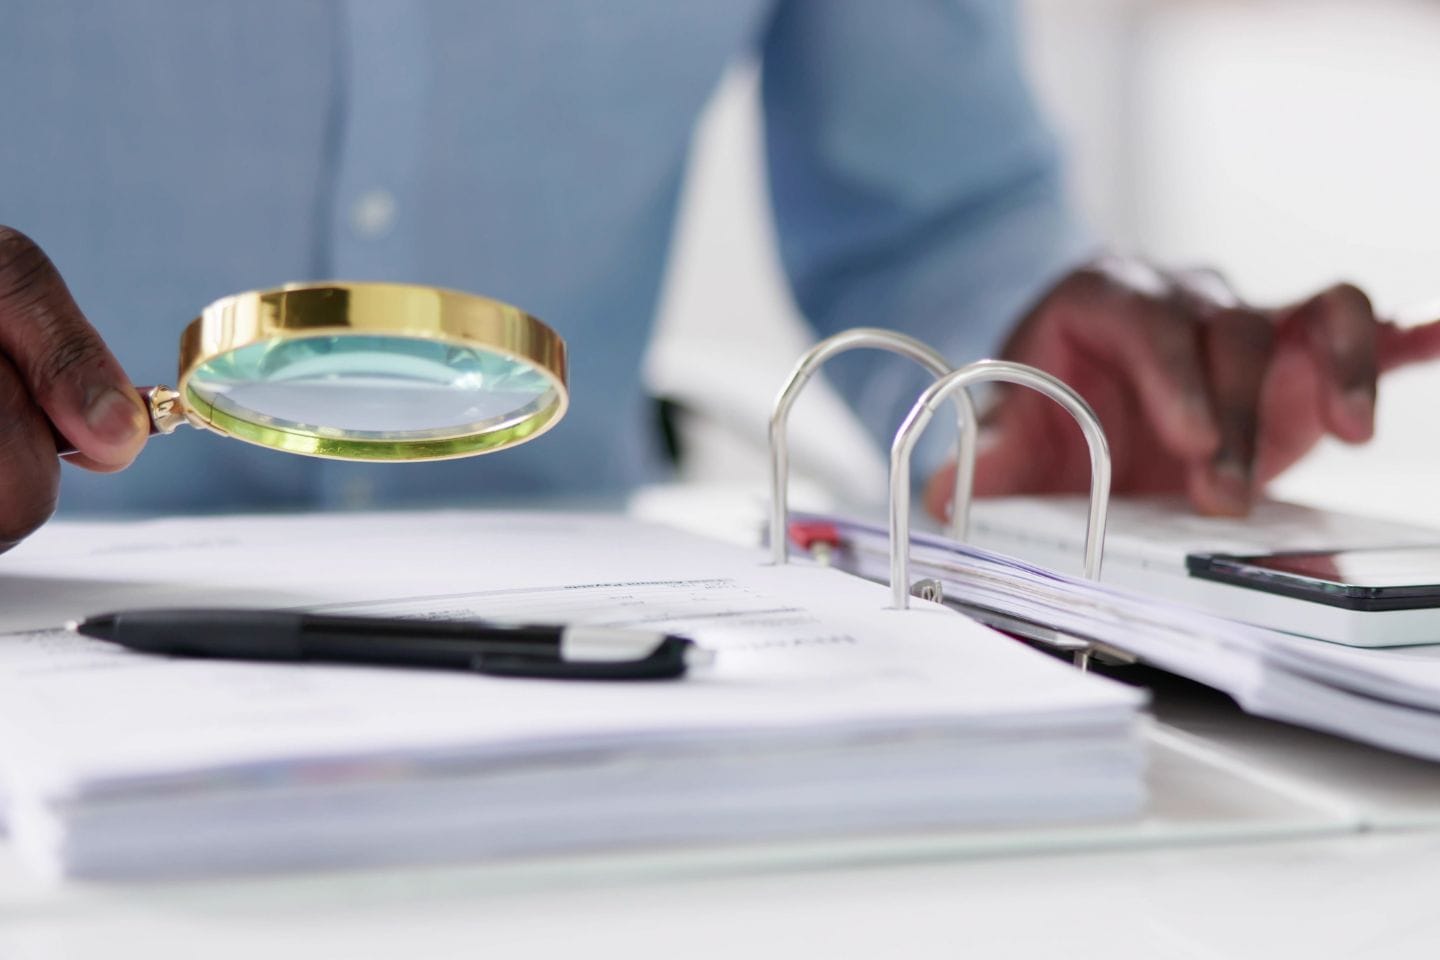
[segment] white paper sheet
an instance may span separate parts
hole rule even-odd
[[[57,525],[0,562],[0,590],[12,596],[40,584],[45,603],[6,609],[12,632],[0,636],[0,769],[9,784],[15,829],[43,849],[59,845],[61,825],[165,798],[178,812],[189,795],[210,796],[304,781],[338,786],[512,769],[518,763],[544,768],[643,747],[649,757],[771,753],[799,771],[816,750],[854,754],[875,738],[932,738],[954,765],[941,780],[1003,810],[1007,790],[1028,816],[1044,816],[1044,790],[1015,790],[1022,783],[1040,784],[1067,749],[1091,743],[1112,759],[1074,777],[1095,782],[1098,808],[1111,814],[1139,803],[1139,765],[1132,725],[1142,696],[1134,690],[1084,675],[938,606],[891,611],[883,588],[808,563],[772,568],[761,554],[611,517],[452,513],[165,521],[129,525]],[[434,671],[169,659],[136,654],[57,629],[61,621],[136,603],[147,605],[301,605],[357,613],[651,626],[686,634],[718,652],[715,668],[679,682],[632,684],[531,681]],[[966,750],[1011,746],[973,769],[986,783],[963,784]],[[915,788],[944,799],[918,770]]]

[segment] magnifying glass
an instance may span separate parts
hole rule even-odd
[[[155,433],[169,433],[183,422],[264,447],[311,456],[354,461],[417,461],[453,459],[498,451],[536,438],[560,422],[569,404],[565,341],[543,322],[508,304],[471,294],[422,286],[382,283],[301,283],[224,297],[208,306],[182,333],[177,387],[143,387]]]

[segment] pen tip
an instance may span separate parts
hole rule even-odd
[[[115,614],[106,614],[87,618],[81,621],[71,621],[66,624],[68,629],[86,636],[99,639],[109,639],[113,634],[116,621]]]

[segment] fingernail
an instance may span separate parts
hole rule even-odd
[[[1343,402],[1349,414],[1357,420],[1368,422],[1374,417],[1375,399],[1373,393],[1364,387],[1358,387],[1345,392]]]
[[[1244,467],[1232,460],[1223,460],[1215,463],[1212,469],[1212,489],[1217,501],[1216,507],[1226,513],[1235,514],[1246,514],[1251,506],[1250,475]]]
[[[998,445],[1002,438],[1002,430],[994,425],[982,425],[977,432],[975,446],[977,456],[986,453]]]
[[[109,444],[123,447],[148,433],[148,424],[144,413],[134,400],[115,387],[102,387],[87,404],[85,415],[86,425],[98,438]]]

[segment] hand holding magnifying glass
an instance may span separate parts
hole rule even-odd
[[[144,388],[145,411],[119,364],[76,305],[59,273],[36,244],[18,232],[0,225],[0,550],[13,546],[53,513],[58,485],[58,453],[92,470],[118,470],[136,456],[146,431],[167,432],[184,422],[273,449],[337,459],[384,461],[450,459],[500,450],[536,438],[562,419],[568,402],[565,344],[551,328],[514,307],[478,296],[424,287],[359,283],[302,284],[226,297],[206,308],[182,335],[179,377],[175,387]]]
[[[564,341],[543,322],[507,304],[474,295],[422,286],[372,283],[308,283],[232,295],[212,303],[182,333],[177,386],[144,388],[154,432],[167,433],[184,422],[269,448],[318,457],[363,461],[414,461],[452,459],[496,451],[533,439],[559,422],[568,403]]]

